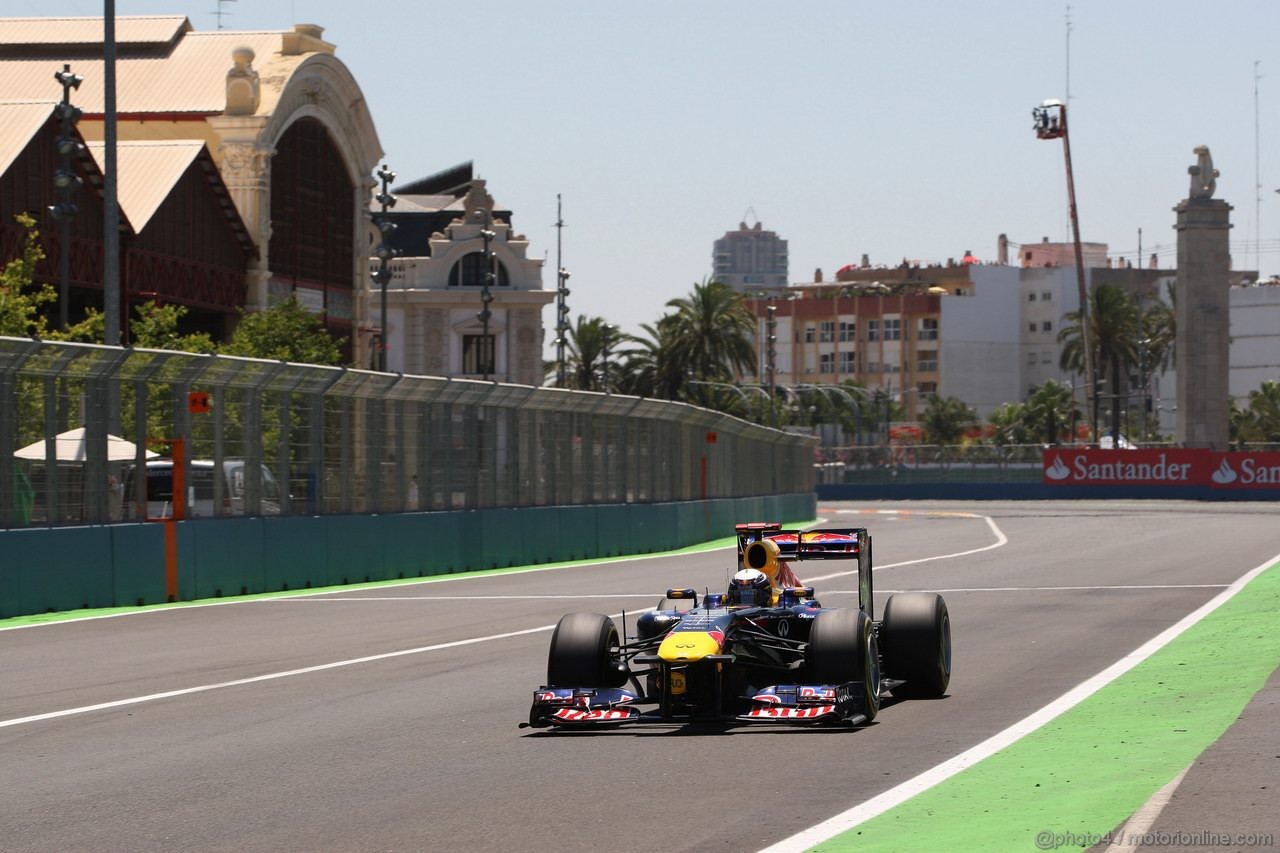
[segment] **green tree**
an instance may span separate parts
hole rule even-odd
[[[725,284],[714,281],[696,284],[689,296],[668,301],[667,307],[672,309],[670,339],[671,355],[695,380],[729,382],[736,373],[751,371],[755,366],[755,351],[753,345],[757,326],[755,317],[747,307],[741,295]]]
[[[609,347],[611,366],[610,386],[614,385],[617,378],[612,371],[619,364],[614,355],[626,337],[615,331],[610,331],[608,322],[602,317],[590,317],[579,315],[576,322],[569,328],[566,351],[566,380],[568,388],[586,391],[604,391],[604,366],[606,343]]]
[[[990,443],[999,446],[1028,444],[1032,442],[1031,433],[1027,426],[1026,405],[1014,402],[1001,405],[988,416],[987,422],[990,427]]]
[[[621,360],[618,389],[623,393],[652,398],[675,400],[684,396],[688,377],[675,354],[675,325],[670,314],[651,324],[641,324],[645,337],[628,337],[629,348],[620,352]]]
[[[323,365],[338,365],[342,362],[341,349],[342,339],[337,339],[330,335],[316,315],[306,310],[292,295],[289,299],[264,311],[243,314],[230,340],[222,349],[223,354]]]
[[[1251,422],[1253,436],[1250,440],[1270,442],[1280,442],[1280,382],[1269,380],[1263,382],[1259,389],[1250,392],[1248,410]]]
[[[978,423],[978,418],[975,410],[956,397],[943,397],[935,395],[930,398],[921,417],[923,440],[926,444],[953,445],[961,443],[967,429]]]
[[[1073,432],[1077,413],[1070,387],[1050,379],[1034,390],[1025,405],[1023,414],[1026,431],[1035,440],[1051,445],[1059,444],[1064,435],[1069,435]]]
[[[1113,433],[1120,435],[1121,379],[1138,361],[1139,313],[1134,299],[1121,286],[1105,284],[1094,288],[1090,296],[1090,337],[1098,376],[1086,380],[1092,383],[1093,415],[1095,426],[1101,397],[1101,379],[1108,375],[1113,401]],[[1081,374],[1084,365],[1083,326],[1079,311],[1066,314],[1067,325],[1059,332],[1058,341],[1063,344],[1060,367]]]
[[[34,283],[35,266],[46,257],[39,243],[35,220],[26,214],[18,214],[14,219],[26,232],[23,243],[22,255],[9,261],[0,272],[0,334],[19,337],[35,336],[44,337],[47,331],[47,322],[41,313],[41,306],[56,301],[57,293],[51,285]]]

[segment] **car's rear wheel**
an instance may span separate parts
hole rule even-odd
[[[882,625],[885,649],[885,670],[890,678],[904,680],[905,684],[893,690],[896,696],[919,698],[939,698],[946,693],[951,673],[952,653],[949,614],[944,598],[935,593],[899,593],[890,597],[886,603]]]
[[[814,620],[806,653],[807,664],[811,675],[818,684],[842,684],[855,681],[864,683],[864,702],[865,714],[868,722],[874,719],[879,710],[880,668],[878,643],[872,620],[861,610],[840,608],[821,611]]]
[[[619,637],[615,623],[607,616],[585,613],[571,613],[560,620],[552,636],[548,661],[548,685],[555,687],[618,687],[626,683],[626,669],[618,657]]]

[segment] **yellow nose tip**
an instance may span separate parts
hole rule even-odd
[[[707,633],[688,631],[668,634],[659,647],[658,656],[663,660],[669,662],[690,662],[700,660],[707,656],[719,653],[720,645],[718,641]]]

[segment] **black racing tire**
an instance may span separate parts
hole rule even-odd
[[[618,659],[619,636],[615,623],[607,616],[588,613],[571,613],[561,618],[551,638],[547,673],[548,685],[552,687],[618,687],[626,683],[626,669]]]
[[[806,653],[808,668],[815,682],[821,684],[841,684],[857,681],[864,683],[864,705],[867,722],[873,721],[879,711],[880,667],[878,643],[872,620],[861,610],[837,608],[821,611],[814,620]]]
[[[896,696],[907,698],[939,698],[946,694],[951,674],[952,654],[949,614],[944,598],[935,593],[912,592],[891,595],[885,605],[881,627],[884,645],[884,669],[887,677],[906,682],[893,690]]]

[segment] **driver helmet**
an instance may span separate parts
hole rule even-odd
[[[729,603],[734,605],[751,606],[769,606],[772,602],[772,585],[768,577],[761,571],[754,569],[745,569],[735,573],[731,581],[728,593]]]

